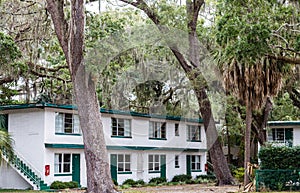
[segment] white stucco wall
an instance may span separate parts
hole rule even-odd
[[[44,170],[44,154],[45,150],[44,145],[44,140],[45,114],[42,109],[36,109],[32,110],[27,108],[26,114],[24,110],[17,112],[13,112],[9,114],[8,130],[11,134],[14,140],[14,147],[18,156],[26,162],[34,171],[38,170],[42,174]]]
[[[0,172],[0,189],[32,189],[33,187],[22,178],[12,167],[5,162],[3,162],[1,163]]]
[[[49,186],[54,181],[62,181],[67,182],[72,181],[72,175],[66,176],[55,176],[54,169],[54,154],[57,153],[65,153],[76,154],[80,154],[80,184],[82,187],[86,187],[87,186],[86,175],[86,166],[84,154],[84,150],[82,149],[66,149],[60,148],[62,149],[51,148],[47,148],[45,152],[45,164],[50,165],[50,175],[46,176],[45,177],[45,181]]]
[[[131,154],[131,168],[132,174],[117,174],[117,179],[119,184],[121,184],[127,179],[139,180],[141,179],[148,183],[151,178],[160,177],[160,173],[148,173],[148,155],[151,154],[166,155],[166,177],[168,181],[171,181],[175,175],[183,174],[187,174],[186,168],[186,155],[201,155],[201,172],[192,172],[192,177],[194,178],[198,175],[205,175],[206,153],[204,152],[192,152],[186,153],[188,152],[172,151],[138,151],[132,150],[134,151],[118,150],[109,150],[108,153],[111,154]],[[175,168],[175,155],[179,155],[179,168]],[[138,164],[142,164],[142,170],[139,168]],[[110,155],[109,158],[110,160]]]

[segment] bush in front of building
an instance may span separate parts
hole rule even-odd
[[[283,146],[279,147],[274,147],[270,146],[270,147],[262,147],[259,153],[259,158],[261,162],[260,164],[260,168],[263,169],[299,169],[300,167],[300,161],[299,163],[300,157],[300,146],[290,147]]]
[[[151,178],[149,182],[149,184],[158,185],[159,184],[166,183],[167,182],[166,178],[160,177],[153,177],[155,178]]]
[[[63,189],[70,188],[70,189],[74,188],[78,188],[79,186],[78,182],[74,181],[66,182],[59,181],[55,181],[50,185],[50,189]]]
[[[192,176],[191,175],[181,174],[179,175],[175,175],[171,181],[172,182],[187,182],[191,180],[192,178]]]
[[[259,155],[259,159],[261,160],[260,165],[260,170],[256,170],[256,189],[258,190],[262,189],[275,190],[281,190],[279,191],[288,190],[300,190],[300,182],[299,178],[300,172],[300,146],[293,147],[279,146],[268,146],[260,149]]]
[[[122,185],[127,185],[134,186],[136,183],[136,181],[132,179],[126,179],[123,183]]]
[[[123,182],[122,186],[127,187],[127,186],[134,187],[138,187],[146,185],[144,184],[146,183],[142,180],[138,180],[136,181],[132,179],[127,179]]]
[[[209,175],[200,175],[196,176],[196,181],[198,181],[198,183],[214,183],[218,180],[216,180],[216,176],[211,174]]]

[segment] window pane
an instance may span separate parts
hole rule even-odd
[[[159,155],[155,155],[155,162],[159,162]]]
[[[125,163],[125,171],[130,171],[130,163]]]
[[[57,133],[61,133],[65,132],[63,130],[63,114],[61,113],[56,113],[55,120],[55,132]]]
[[[77,115],[73,115],[73,133],[79,134],[80,132],[80,127],[79,116]]]
[[[130,120],[124,120],[125,130],[125,134],[123,135],[127,136],[131,136],[131,127]]]
[[[123,164],[124,163],[118,163],[118,171],[124,171]]]
[[[123,156],[125,155],[119,154],[118,157],[118,162],[124,162],[124,157]]]
[[[130,162],[130,155],[125,155],[125,162]]]
[[[149,155],[149,162],[153,162],[153,155]]]
[[[71,154],[64,154],[64,162],[70,162]]]
[[[152,163],[148,163],[148,167],[149,171],[153,170],[153,164]]]
[[[64,124],[65,128],[65,133],[72,133],[72,114],[66,113],[65,114]]]
[[[70,172],[70,163],[64,163],[63,166],[64,164],[63,171],[64,172]]]
[[[155,171],[159,171],[159,163],[155,163],[155,168],[154,169]]]
[[[177,122],[175,125],[175,136],[179,136],[179,124]]]

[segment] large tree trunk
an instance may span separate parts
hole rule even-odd
[[[268,97],[266,101],[266,103],[264,108],[262,111],[262,115],[258,115],[254,114],[253,117],[255,123],[253,123],[252,127],[252,131],[254,131],[261,146],[265,145],[266,141],[266,128],[269,115],[272,109],[273,104],[272,103],[270,98]]]
[[[246,186],[250,181],[247,171],[247,166],[249,162],[250,164],[251,141],[251,131],[252,117],[252,113],[251,100],[250,100],[246,102],[246,126],[244,138],[245,138],[244,157],[244,166],[245,170],[244,179],[244,186]]]
[[[208,97],[206,93],[205,87],[202,86],[200,89],[195,89],[197,98],[198,98],[200,110],[203,120],[206,133],[207,143],[208,149],[209,147],[209,152],[213,166],[214,171],[218,180],[218,185],[229,185],[234,183],[234,180],[231,174],[230,170],[223,152],[222,147],[218,139],[218,135],[216,127],[211,108],[211,105]]]
[[[99,107],[96,95],[95,85],[91,74],[85,68],[83,55],[85,18],[84,11],[84,0],[71,0],[71,17],[69,26],[65,17],[63,5],[64,5],[64,0],[47,0],[47,9],[51,15],[57,36],[66,58],[71,74],[75,95],[75,100],[78,106],[78,111],[80,119],[80,124],[83,134],[83,140],[85,148],[85,155],[87,170],[87,192],[96,193],[111,193],[115,192],[113,183],[111,179],[109,168],[108,157]]]
[[[95,89],[95,85],[89,73],[85,71],[84,66],[78,70],[76,75],[73,79],[76,101],[80,118],[80,124],[82,129],[85,152],[86,165],[87,177],[87,182],[88,192],[110,193],[115,192],[113,183],[111,179],[108,159],[105,140],[104,137],[103,127],[96,94]]]

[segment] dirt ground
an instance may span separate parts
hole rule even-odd
[[[150,187],[132,188],[124,190],[121,190],[122,193],[232,193],[240,191],[238,186],[222,186],[222,187],[211,185],[197,184],[193,184],[195,185],[184,185],[168,186]]]

